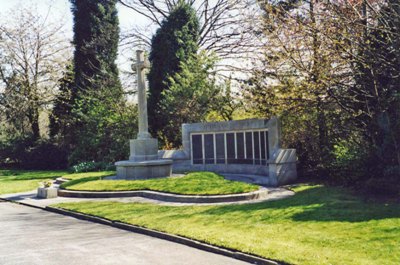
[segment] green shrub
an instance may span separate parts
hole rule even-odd
[[[114,165],[103,162],[98,162],[90,161],[88,162],[82,162],[76,165],[72,166],[72,171],[75,173],[87,172],[94,171],[103,171],[103,170],[107,171],[111,170],[115,170],[115,166]]]
[[[23,138],[9,139],[0,143],[0,166],[5,167],[11,167],[21,169],[40,170],[53,169],[65,169],[67,166],[67,153],[60,147],[46,139],[34,140],[30,137]]]

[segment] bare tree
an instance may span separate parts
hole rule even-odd
[[[61,78],[62,70],[70,55],[69,42],[63,33],[63,25],[60,21],[54,22],[50,21],[48,16],[50,8],[46,16],[42,16],[33,8],[23,8],[9,15],[4,15],[0,25],[0,113],[6,120],[8,124],[13,125],[15,130],[20,133],[31,132],[34,138],[39,138],[40,134],[39,117],[41,112],[50,106],[56,92],[57,81]]]
[[[255,1],[245,0],[187,0],[189,4],[195,8],[200,21],[200,33],[199,46],[203,49],[216,54],[225,61],[224,66],[232,66],[229,60],[247,59],[251,58],[261,46],[261,43],[257,37],[258,20],[259,16],[259,8]],[[154,25],[161,25],[162,20],[168,17],[168,15],[179,0],[119,0],[120,3],[148,19],[148,21]],[[124,35],[122,39],[123,44],[139,45],[150,46],[150,40],[148,28],[144,29],[140,28],[134,28]]]

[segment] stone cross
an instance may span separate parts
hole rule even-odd
[[[131,66],[136,68],[137,73],[138,93],[138,106],[139,124],[139,128],[138,139],[145,139],[152,138],[148,131],[148,120],[147,107],[146,88],[145,73],[145,69],[150,68],[150,63],[144,55],[144,51],[138,49],[136,52],[137,59],[137,63]]]

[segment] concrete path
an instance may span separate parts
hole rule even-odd
[[[7,202],[0,201],[0,265],[33,265],[37,264],[44,265],[71,265],[92,264],[99,265],[108,264],[112,265],[127,264],[132,264],[136,265],[149,264],[153,265],[160,264],[166,265],[171,264],[211,265],[227,264],[231,265],[248,263],[167,241],[106,226],[89,222],[83,221],[37,209]]]

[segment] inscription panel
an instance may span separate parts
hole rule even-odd
[[[228,133],[226,134],[227,152],[227,163],[229,164],[233,164],[236,162],[235,159],[235,140],[234,133]]]
[[[240,164],[244,164],[246,162],[245,160],[244,143],[244,133],[242,132],[238,132],[240,133],[236,133],[236,146],[237,156],[236,163]]]
[[[219,133],[215,135],[216,141],[216,163],[219,164],[225,164],[225,134],[221,133]]]
[[[266,165],[269,158],[268,135],[268,131],[259,130],[255,131],[247,131],[206,133],[191,134],[191,138],[192,154],[193,164],[243,164]]]
[[[192,135],[192,138],[193,164],[203,164],[203,152],[202,145],[203,147],[202,139],[202,135]]]
[[[257,165],[259,165],[261,161],[260,160],[260,140],[259,138],[260,134],[259,132],[255,132],[253,133],[254,149],[254,163]]]
[[[204,137],[204,142],[205,160],[205,164],[213,164],[215,163],[214,154],[214,135],[212,134],[205,134]]]

